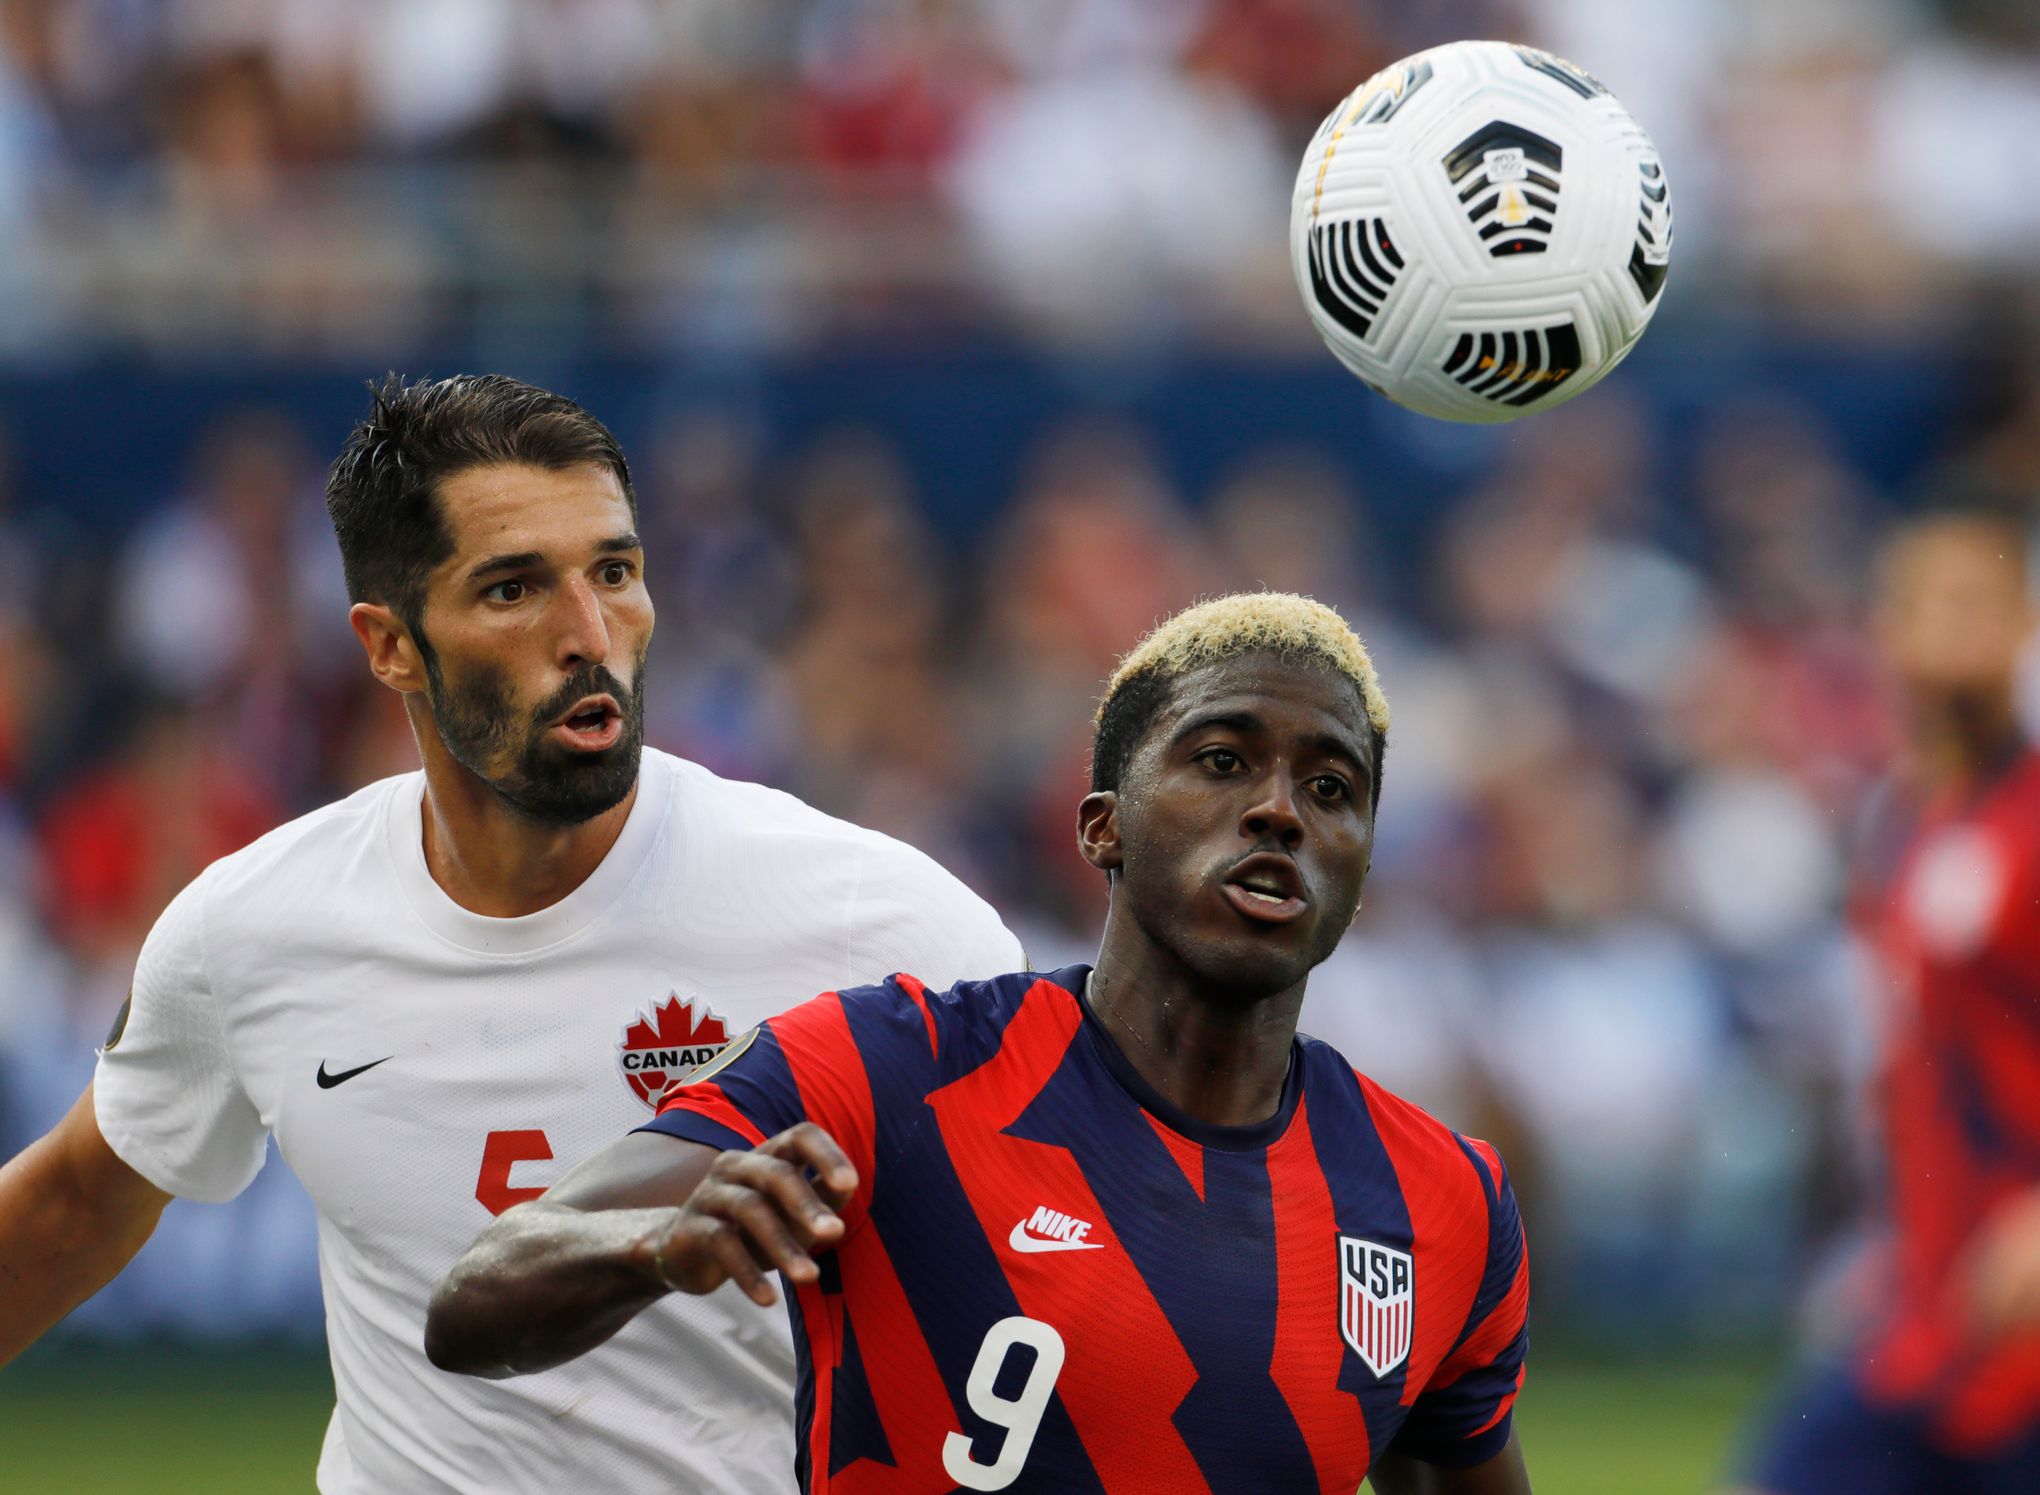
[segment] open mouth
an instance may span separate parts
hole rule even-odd
[[[1224,896],[1244,917],[1261,922],[1287,923],[1301,917],[1309,906],[1301,875],[1288,856],[1266,852],[1250,855],[1230,870],[1221,886]]]
[[[622,717],[620,709],[611,697],[604,695],[585,699],[575,705],[571,712],[553,725],[548,731],[571,749],[579,751],[600,751],[614,745],[621,733]]]

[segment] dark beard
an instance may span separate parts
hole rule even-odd
[[[621,804],[637,779],[643,740],[643,712],[640,692],[626,689],[606,667],[594,664],[576,672],[522,723],[522,735],[504,672],[494,664],[481,665],[449,685],[435,651],[423,651],[429,698],[439,735],[450,756],[488,785],[521,818],[552,829],[581,824]],[[622,727],[617,743],[599,753],[570,752],[547,739],[548,727],[584,696],[607,693],[618,703]],[[494,766],[513,748],[516,761],[506,773]],[[645,672],[640,654],[635,675],[641,690]]]

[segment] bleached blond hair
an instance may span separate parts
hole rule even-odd
[[[1232,594],[1204,601],[1171,616],[1146,635],[1120,662],[1110,680],[1095,717],[1092,789],[1116,789],[1132,749],[1165,699],[1173,682],[1191,670],[1251,653],[1267,653],[1286,660],[1314,665],[1347,679],[1355,687],[1375,738],[1375,796],[1390,722],[1389,707],[1365,644],[1336,610],[1313,599],[1292,593],[1260,591]]]

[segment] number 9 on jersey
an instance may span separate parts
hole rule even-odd
[[[1017,1479],[1025,1463],[1065,1359],[1065,1344],[1057,1330],[1048,1324],[1022,1316],[1012,1316],[995,1323],[987,1333],[966,1383],[966,1398],[973,1413],[1006,1432],[996,1460],[984,1465],[973,1457],[973,1440],[961,1431],[948,1432],[943,1447],[944,1470],[962,1488],[978,1491],[1004,1490]],[[1012,1350],[1022,1345],[1034,1351],[1034,1362],[1018,1395],[1009,1398],[998,1395],[995,1386]]]

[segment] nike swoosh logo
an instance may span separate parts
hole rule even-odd
[[[1017,1251],[1024,1253],[1040,1253],[1062,1251],[1101,1249],[1104,1243],[1072,1241],[1041,1237],[1029,1234],[1024,1221],[1015,1225],[1009,1237],[1009,1245]]]
[[[336,1073],[329,1073],[322,1060],[317,1075],[317,1083],[320,1089],[330,1089],[372,1069],[394,1056],[385,1057],[354,1068]]]

